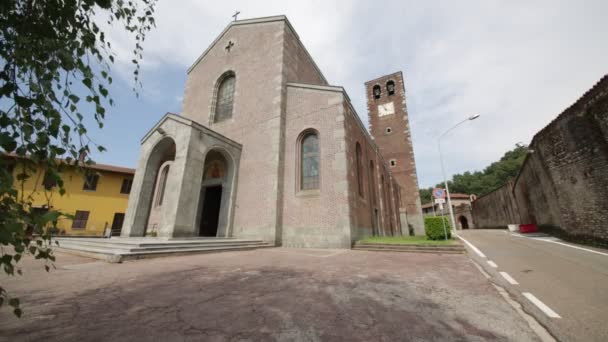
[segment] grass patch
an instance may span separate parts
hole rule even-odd
[[[411,245],[439,246],[452,245],[458,244],[454,239],[442,240],[430,240],[425,236],[407,236],[385,237],[374,237],[369,237],[358,241],[361,243],[365,243],[374,244],[372,243],[381,244]]]

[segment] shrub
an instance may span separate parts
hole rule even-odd
[[[442,217],[438,216],[436,217],[425,217],[424,222],[425,220],[425,226],[426,236],[431,240],[441,240],[445,239],[444,228],[442,221],[445,222],[445,229],[447,232],[447,238],[450,239],[451,237],[451,228],[450,223],[447,217]]]

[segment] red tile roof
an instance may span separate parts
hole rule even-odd
[[[98,163],[91,165],[85,165],[84,167],[96,170],[110,172],[126,174],[131,174],[132,176],[135,172],[135,169],[118,166],[103,164],[96,164]],[[19,158],[19,156],[14,153],[1,153],[0,151],[0,154],[13,158]],[[61,159],[61,161],[65,161],[63,160]]]

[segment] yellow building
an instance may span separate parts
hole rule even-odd
[[[63,196],[58,192],[58,187],[44,179],[44,170],[40,168],[25,182],[23,190],[25,195],[32,194],[34,208],[41,210],[47,210],[48,206],[55,210],[74,215],[74,220],[63,218],[58,221],[59,232],[68,235],[100,236],[108,233],[111,228],[113,235],[119,235],[127,206],[129,194],[135,170],[133,169],[101,164],[97,164],[88,167],[87,178],[82,172],[72,167],[67,167],[60,173],[66,192]],[[21,185],[16,176],[22,172],[17,164],[13,171],[15,189],[21,192]]]

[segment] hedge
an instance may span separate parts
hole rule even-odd
[[[451,237],[451,228],[450,223],[447,217],[436,216],[436,217],[424,217],[426,236],[431,240],[445,240],[444,227],[442,220],[445,222],[445,229],[447,232],[447,238],[450,239]]]

